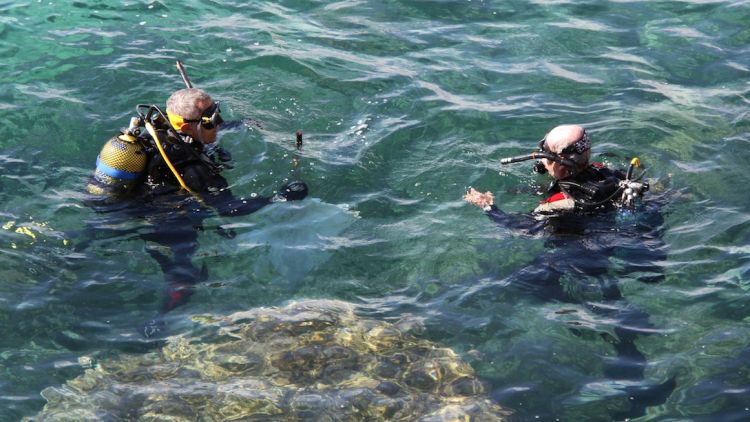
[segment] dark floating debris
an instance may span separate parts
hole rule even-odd
[[[299,129],[296,133],[296,141],[295,145],[298,150],[301,149],[301,148],[303,144],[303,134]]]

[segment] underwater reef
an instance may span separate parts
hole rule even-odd
[[[357,317],[355,305],[340,301],[308,300],[293,303],[283,308],[260,308],[221,317],[211,316],[193,317],[199,326],[187,334],[167,338],[163,348],[146,354],[122,356],[112,360],[98,362],[80,376],[63,385],[44,389],[41,394],[48,401],[43,410],[29,421],[91,421],[98,420],[167,421],[481,421],[501,421],[511,414],[487,398],[482,383],[474,375],[472,368],[453,351],[411,334],[411,330],[420,325],[405,321],[391,323]]]

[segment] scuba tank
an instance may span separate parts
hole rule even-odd
[[[87,187],[89,194],[117,196],[125,195],[143,182],[148,174],[150,183],[154,166],[164,165],[164,170],[159,172],[160,176],[172,175],[179,186],[188,192],[194,193],[183,178],[177,167],[193,162],[202,163],[211,174],[217,175],[224,166],[217,165],[204,153],[202,145],[182,136],[173,129],[167,117],[156,105],[137,104],[136,108],[137,116],[130,119],[130,126],[121,135],[111,138],[103,147],[97,159],[96,171]],[[164,183],[163,178],[158,178],[154,183]]]
[[[136,136],[140,130],[138,126],[138,118],[133,118],[130,123],[130,127],[121,135],[113,137],[104,144],[97,158],[96,169],[92,178],[87,187],[88,192],[95,195],[101,195],[105,194],[116,195],[126,194],[141,181],[145,174],[148,158],[145,149]]]

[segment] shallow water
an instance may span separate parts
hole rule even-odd
[[[299,178],[310,184],[310,199],[294,204],[275,204],[247,217],[206,219],[193,264],[209,271],[189,303],[169,313],[169,329],[175,333],[192,330],[190,315],[209,313],[221,314],[303,298],[330,298],[359,303],[369,316],[393,321],[408,313],[424,320],[425,337],[456,350],[489,386],[490,396],[522,420],[608,420],[629,407],[625,384],[646,388],[675,378],[675,386],[664,402],[646,407],[641,420],[744,420],[750,418],[750,311],[748,293],[750,220],[743,168],[749,164],[750,1],[359,1],[207,2],[10,2],[0,3],[0,169],[2,229],[0,233],[0,421],[36,414],[45,403],[38,392],[81,374],[80,356],[98,359],[144,350],[137,328],[157,312],[165,281],[140,234],[149,230],[149,218],[112,219],[102,231],[101,216],[85,205],[83,189],[102,143],[128,121],[137,103],[163,103],[170,92],[182,86],[173,61],[183,59],[193,82],[218,97],[229,120],[256,119],[263,126],[247,125],[223,132],[220,143],[236,157],[235,168],[225,173],[236,195],[269,195],[286,180]],[[624,300],[604,304],[644,312],[649,320],[632,342],[648,361],[640,380],[617,380],[605,374],[606,363],[618,358],[612,339],[623,320],[590,310],[595,297],[568,303],[550,300],[513,285],[513,281],[551,247],[544,237],[515,237],[460,200],[467,185],[494,192],[502,209],[521,213],[536,206],[534,188],[546,182],[523,164],[500,168],[499,158],[528,152],[551,126],[568,122],[585,124],[591,131],[596,159],[620,167],[637,154],[647,166],[655,203],[661,206],[665,260],[659,263],[663,281],[643,284],[638,273],[624,275],[618,270],[643,258],[636,254],[611,257],[607,275],[615,277]],[[563,279],[569,289],[586,290],[600,278],[584,274]],[[294,150],[294,131],[305,132],[305,145],[299,154]],[[219,225],[235,230],[233,240],[217,234]]]

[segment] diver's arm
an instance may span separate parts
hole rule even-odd
[[[494,204],[494,195],[490,192],[481,193],[471,186],[463,198],[467,202],[484,210],[488,217],[498,224],[515,232],[521,235],[532,235],[544,228],[544,221],[538,221],[530,215],[516,214],[509,214],[502,211]]]
[[[226,188],[215,193],[211,193],[203,196],[205,203],[215,209],[220,216],[239,216],[251,214],[259,210],[272,202],[272,198],[258,196],[253,198],[235,198],[229,189]]]
[[[247,215],[257,211],[271,202],[271,198],[260,197],[248,198],[249,199],[235,197],[231,191],[226,180],[222,176],[211,171],[209,167],[204,164],[200,163],[182,167],[182,176],[186,183],[194,192],[198,192],[203,202],[208,206],[212,208],[221,216],[238,216]]]
[[[206,204],[214,208],[222,216],[238,216],[250,214],[273,202],[284,202],[304,199],[308,193],[307,185],[303,182],[295,181],[286,184],[271,197],[239,198],[235,198],[228,187],[221,189],[217,192],[203,196]]]
[[[543,229],[545,225],[545,222],[534,219],[533,216],[526,214],[509,214],[502,211],[493,204],[487,208],[484,209],[487,216],[496,223],[515,232],[514,234],[521,235],[534,235]]]
[[[286,184],[270,197],[236,198],[232,193],[226,180],[203,162],[181,168],[182,177],[193,192],[199,193],[204,203],[215,210],[220,216],[240,216],[254,213],[270,203],[297,200],[307,197],[308,189],[305,183],[296,181]]]

